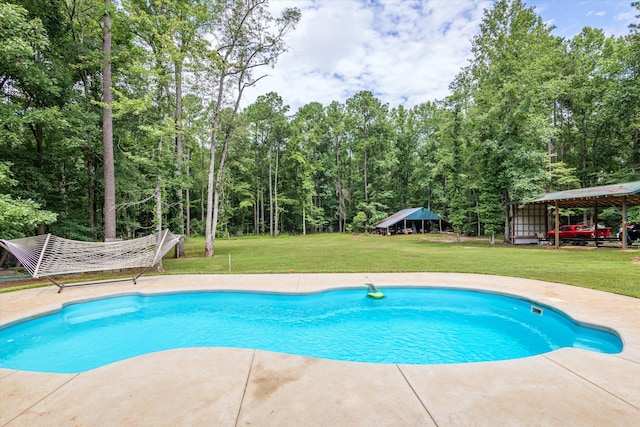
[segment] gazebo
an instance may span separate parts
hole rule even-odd
[[[433,212],[423,207],[404,209],[397,212],[376,225],[376,229],[379,233],[388,235],[397,234],[425,233],[431,231],[431,221],[438,221],[438,230],[441,230],[441,226],[442,218]]]

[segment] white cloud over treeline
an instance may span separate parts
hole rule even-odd
[[[269,69],[267,77],[245,92],[244,105],[250,104],[259,95],[272,91],[277,92],[294,112],[303,105],[315,101],[326,105],[333,101],[342,102],[361,90],[370,90],[377,98],[393,107],[401,104],[410,107],[424,102],[444,99],[449,93],[449,85],[471,57],[472,38],[477,34],[486,9],[492,7],[493,0],[272,0],[270,6],[272,13],[277,16],[284,7],[298,7],[303,15],[296,29],[286,38],[291,50],[281,56],[274,69]],[[558,9],[560,4],[541,0],[533,0],[538,14],[551,6],[569,14],[576,11]],[[558,26],[557,16],[543,17]]]

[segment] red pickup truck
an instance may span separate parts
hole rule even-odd
[[[564,225],[559,228],[559,236],[560,240],[579,239],[595,239],[596,235],[595,228],[584,225],[579,224],[575,225]],[[597,231],[598,238],[607,238],[611,236],[611,232],[610,228],[598,226]],[[555,230],[551,230],[547,232],[547,239],[551,242],[555,242]]]

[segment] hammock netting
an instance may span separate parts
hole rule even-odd
[[[10,240],[0,240],[0,245],[13,254],[33,278],[49,277],[55,275],[132,268],[150,268],[157,264],[162,258],[180,239],[181,235],[175,235],[168,230],[162,232],[130,240],[103,242],[88,242],[71,240],[48,234]]]

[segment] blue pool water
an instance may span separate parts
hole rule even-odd
[[[329,359],[396,364],[435,364],[503,360],[540,354],[564,347],[574,347],[609,353],[621,352],[622,344],[618,336],[603,330],[580,326],[558,311],[521,299],[474,291],[410,288],[384,289],[385,299],[377,300],[366,297],[366,290],[339,290],[313,294],[280,294],[215,292],[145,296],[124,296],[68,305],[58,312],[0,329],[0,367],[24,370],[66,373],[81,372],[117,361],[152,352],[184,347],[232,347],[257,349]]]

